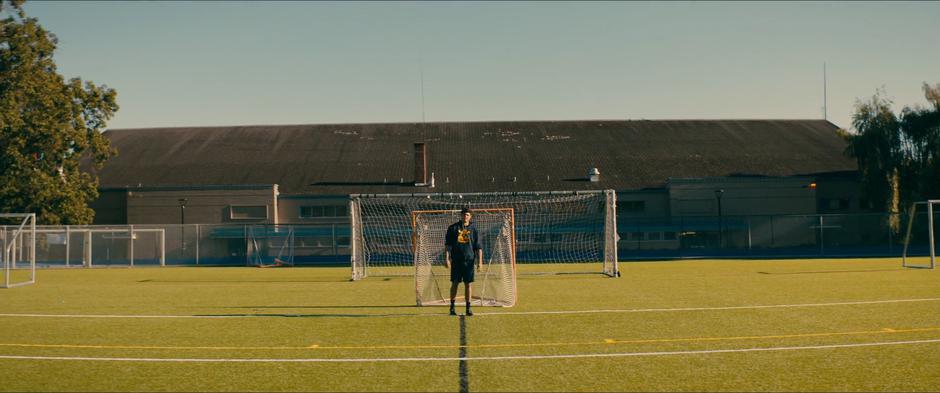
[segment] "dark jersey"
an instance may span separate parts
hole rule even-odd
[[[462,222],[458,222],[449,226],[445,238],[445,246],[450,252],[452,261],[473,261],[476,251],[482,249],[478,233],[472,223],[464,228]]]

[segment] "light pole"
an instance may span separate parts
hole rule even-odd
[[[184,250],[186,249],[185,237],[184,234],[185,214],[185,210],[187,199],[185,198],[179,198],[178,201],[180,209],[180,217],[181,229],[180,227],[181,235],[181,249]]]
[[[722,189],[717,189],[714,191],[717,201],[717,208],[719,223],[719,248],[723,248],[723,226],[722,209],[721,200],[724,190]]]

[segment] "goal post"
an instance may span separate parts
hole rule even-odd
[[[477,231],[483,250],[483,267],[475,273],[470,302],[477,305],[511,307],[516,303],[514,212],[512,208],[492,208],[488,209],[469,209],[473,215],[472,222]],[[461,219],[459,210],[412,211],[416,302],[418,306],[439,305],[449,305],[450,273],[446,267],[445,240],[448,227]],[[459,303],[467,302],[461,291],[455,300]]]
[[[928,200],[913,203],[909,210],[908,219],[908,223],[905,234],[902,255],[902,266],[910,268],[919,268],[934,269],[936,262],[936,237],[938,233],[936,229],[935,206],[940,206],[940,200]],[[912,245],[919,248],[926,246],[929,254],[929,264],[919,264],[908,260],[910,250]],[[926,205],[926,211],[925,217],[919,218],[917,208],[921,205]],[[925,234],[928,239],[922,239]]]
[[[0,286],[8,288],[32,284],[36,282],[36,217],[34,213],[5,213],[0,215],[0,219],[12,220],[19,225],[4,226],[0,235],[0,247],[2,251],[0,255],[3,277]]]
[[[355,194],[350,197],[351,238],[350,243],[351,279],[357,280],[372,276],[407,276],[415,273],[414,256],[413,211],[448,211],[468,208],[480,211],[488,209],[512,209],[514,218],[513,224],[515,261],[519,274],[598,273],[613,277],[618,276],[616,217],[616,193],[612,190],[583,191],[468,193],[364,194]]]
[[[246,265],[260,267],[294,267],[295,231],[294,226],[276,225],[247,225],[245,229],[246,233]]]

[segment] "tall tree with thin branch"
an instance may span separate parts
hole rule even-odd
[[[857,160],[862,179],[863,193],[880,210],[895,213],[917,201],[940,198],[940,84],[932,86],[924,82],[923,89],[929,106],[905,106],[898,116],[891,109],[892,102],[886,98],[883,90],[879,90],[869,100],[857,100],[853,117],[854,133],[842,133],[849,143],[844,153]],[[891,227],[898,230],[897,216],[892,216]]]
[[[39,224],[90,224],[95,214],[87,205],[98,196],[96,177],[79,169],[79,161],[86,156],[99,168],[116,152],[102,134],[107,122],[118,109],[115,90],[76,78],[67,80],[58,73],[53,58],[58,42],[54,34],[44,29],[35,18],[28,18],[23,8],[23,0],[0,0],[0,212],[36,212]]]

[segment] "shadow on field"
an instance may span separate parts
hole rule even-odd
[[[338,282],[349,282],[349,279],[322,279],[300,280],[278,280],[274,279],[264,280],[190,280],[162,280],[147,279],[143,280],[138,280],[137,283],[315,283]]]
[[[419,307],[416,305],[346,305],[336,306],[332,305],[318,306],[311,306],[241,306],[221,307],[219,308],[236,309],[315,309],[344,309],[349,308],[362,309],[379,308],[377,309],[391,308],[414,309]]]
[[[222,317],[273,317],[296,318],[334,317],[353,318],[394,317],[403,317],[437,315],[445,315],[445,313],[418,313],[414,312],[408,313],[404,312],[396,313],[334,313],[240,313],[208,314],[196,315],[199,316]],[[414,310],[420,309],[417,305],[386,305],[382,306],[370,305],[342,305],[338,306],[245,306],[217,307],[224,309],[251,309],[260,311],[274,309],[391,309]]]
[[[374,314],[331,313],[315,314],[285,314],[273,313],[239,314],[235,313],[231,314],[195,314],[196,317],[271,317],[294,318],[321,318],[325,317],[332,318],[371,318],[394,317],[436,316],[435,315],[445,316],[449,314],[445,312],[439,313],[396,313]]]
[[[409,317],[425,315],[432,315],[430,314],[213,314],[211,315],[195,315],[198,316],[223,317],[273,317],[296,318],[316,318],[320,317],[337,318],[369,318],[392,317]],[[442,313],[439,315],[446,315],[446,313]]]
[[[762,272],[764,271],[757,272],[758,274],[773,275],[786,275],[809,274],[818,274],[841,273],[856,273],[875,272],[892,271],[907,270],[903,268],[886,268],[884,269],[878,269],[856,270],[836,270],[814,271],[785,272]]]

